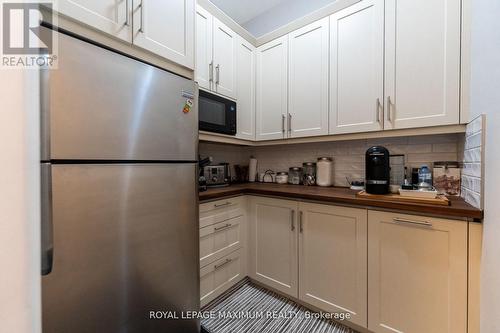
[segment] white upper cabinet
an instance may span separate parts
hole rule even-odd
[[[460,34],[461,0],[386,0],[385,25],[386,36],[385,67],[385,108],[386,112],[385,129],[394,129],[454,124],[459,124],[459,90],[460,68]]]
[[[297,236],[298,227],[297,222],[297,202],[293,201],[260,197],[250,197],[250,212],[249,217],[250,229],[250,244],[249,263],[250,275],[253,279],[272,287],[293,297],[297,297],[298,289]]]
[[[233,99],[237,99],[237,63],[236,59],[238,50],[238,44],[239,36],[207,11],[201,7],[197,5],[196,14],[196,49],[195,72],[195,79],[201,88],[220,94]]]
[[[67,16],[84,23],[87,25],[126,41],[130,42],[132,35],[132,20],[130,7],[131,5],[131,0],[124,0],[120,1],[112,0],[59,0],[58,5],[58,11]]]
[[[288,112],[287,103],[288,67],[288,36],[284,36],[259,47],[257,51],[256,97],[256,139],[261,140],[282,139],[286,137]]]
[[[306,203],[299,203],[300,216],[299,231],[299,298],[304,301],[330,313],[342,312],[351,314],[350,321],[363,327],[367,327],[367,210],[335,206]]]
[[[154,0],[134,0],[133,31],[133,42],[134,44],[186,67],[194,69],[194,40],[195,0],[158,1]]]
[[[329,19],[326,17],[289,34],[289,92],[288,97],[289,103],[288,110],[289,114],[288,125],[289,137],[303,137],[328,134],[328,83],[329,43]]]
[[[191,69],[194,69],[194,36],[195,0],[156,1],[151,0],[61,0],[57,3],[59,12],[80,22],[149,51],[159,56]]]
[[[230,29],[216,18],[214,16],[213,21],[213,55],[214,77],[214,86],[217,93],[233,98],[236,98],[236,60],[237,38],[237,34]]]
[[[377,333],[393,333],[397,332],[414,333],[467,333],[467,222],[462,222],[392,213],[369,211],[368,224],[368,330]]]
[[[364,0],[330,16],[330,134],[335,134],[374,131],[383,129],[384,50],[384,0]]]
[[[237,46],[237,60],[236,58],[237,68],[236,72],[237,80],[237,137],[242,139],[253,140],[255,139],[255,47],[239,36]]]
[[[213,78],[213,69],[212,36],[213,16],[200,6],[197,6],[196,15],[196,44],[195,67],[195,79],[201,88],[208,90],[212,90]]]

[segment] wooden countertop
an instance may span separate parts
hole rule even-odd
[[[396,210],[411,213],[416,213],[434,215],[449,218],[455,218],[483,220],[483,211],[472,206],[459,197],[449,197],[451,204],[450,206],[441,206],[424,204],[384,201],[372,199],[360,198],[356,196],[357,191],[339,187],[325,187],[294,185],[283,185],[271,183],[248,183],[246,184],[238,184],[220,188],[211,188],[207,191],[199,193],[200,202],[238,195],[247,194],[263,195],[272,196],[302,200],[321,201],[327,203],[334,203],[368,207],[382,208],[390,210]]]

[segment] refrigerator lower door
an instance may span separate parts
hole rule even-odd
[[[199,311],[199,271],[198,220],[195,164],[89,164],[83,165],[51,165],[52,220],[51,224],[53,259],[50,273],[42,277],[43,333],[70,333],[200,332],[199,320],[152,319],[150,313],[158,311],[175,311],[179,317],[182,311]]]

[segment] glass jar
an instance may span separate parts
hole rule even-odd
[[[315,185],[316,183],[316,163],[312,162],[307,162],[303,163],[303,184],[309,186]]]
[[[291,167],[290,169],[289,167],[288,179],[288,183],[291,184],[296,185],[300,185],[302,180],[302,168],[298,167]]]
[[[319,159],[318,157],[317,168],[317,177],[316,181],[318,186],[323,186],[327,187],[333,185],[333,159],[329,157],[320,157]]]
[[[279,184],[287,184],[288,182],[288,173],[286,172],[278,172],[276,175],[276,183]]]

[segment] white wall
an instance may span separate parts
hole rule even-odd
[[[40,282],[39,201],[38,106],[38,91],[35,71],[24,72],[18,69],[0,70],[0,228],[0,332],[11,333],[40,333]]]
[[[500,54],[500,0],[472,0],[472,13],[471,84],[471,114],[472,118],[482,113],[486,114],[485,173],[485,214],[483,236],[481,283],[481,333],[500,333],[500,208],[499,202],[500,192]]]

